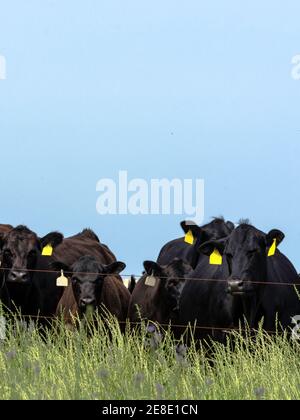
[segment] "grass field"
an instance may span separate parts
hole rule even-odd
[[[0,399],[170,399],[174,400],[187,399],[205,400],[210,399],[300,399],[300,360],[299,343],[289,341],[286,336],[269,337],[261,331],[252,339],[235,334],[235,351],[230,346],[214,345],[213,364],[204,354],[204,349],[196,351],[193,345],[187,350],[184,346],[174,342],[169,333],[161,336],[144,328],[141,332],[121,334],[117,323],[111,320],[109,336],[101,324],[93,335],[88,336],[83,328],[75,332],[68,330],[61,324],[42,339],[35,326],[27,326],[21,323],[7,325],[6,338],[0,341]]]

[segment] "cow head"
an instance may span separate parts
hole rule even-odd
[[[190,230],[196,240],[195,244],[196,246],[209,240],[221,238],[228,236],[234,229],[234,224],[229,221],[226,222],[221,216],[217,218],[213,218],[212,222],[209,223],[200,227],[192,221],[185,221],[181,222],[181,226],[185,234]]]
[[[159,265],[158,263],[151,261],[145,261],[144,263],[145,273],[141,281],[144,281],[147,288],[150,289],[151,296],[147,303],[148,309],[145,314],[147,318],[160,323],[167,323],[171,320],[174,320],[178,313],[180,296],[185,283],[185,277],[193,271],[192,267],[181,259],[175,258],[169,265]],[[157,282],[154,287],[147,286],[147,279],[149,276],[153,276]]]
[[[48,233],[45,237],[40,238],[25,226],[19,226],[12,229],[7,233],[0,236],[0,247],[1,253],[0,257],[1,261],[1,267],[4,268],[4,278],[7,282],[17,284],[29,284],[34,274],[31,270],[35,270],[38,258],[41,254],[42,249],[47,245],[50,245],[54,248],[61,243],[63,239],[63,235],[57,232]]]
[[[125,263],[116,261],[108,265],[103,265],[92,256],[82,256],[70,269],[61,262],[56,262],[51,265],[57,269],[62,269],[66,272],[72,273],[71,278],[71,282],[73,293],[78,309],[79,315],[82,316],[90,309],[94,312],[101,302],[101,296],[103,283],[106,276],[113,275],[117,275],[123,271],[126,267]]]
[[[194,240],[194,249],[193,256],[191,259],[191,264],[194,269],[198,262],[199,257],[199,253],[197,251],[201,244],[203,244],[208,241],[223,238],[228,236],[235,228],[233,223],[229,221],[226,222],[223,217],[215,218],[209,223],[200,227],[192,221],[185,221],[181,222],[181,227],[186,235],[191,230]]]
[[[223,264],[227,264],[230,275],[228,279],[228,292],[234,295],[249,295],[255,293],[261,285],[256,283],[266,282],[267,268],[267,263],[268,253],[275,239],[278,246],[284,238],[284,234],[278,230],[272,230],[267,234],[265,234],[249,224],[240,224],[232,233],[229,237],[223,240],[214,241],[210,241],[200,246],[199,251],[210,256],[214,249],[218,249],[219,253],[223,255]]]

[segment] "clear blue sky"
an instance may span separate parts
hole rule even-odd
[[[1,196],[0,221],[15,224],[24,223],[42,235],[55,228],[68,235],[90,225],[128,267],[126,273],[141,272],[143,259],[156,259],[160,247],[170,239],[181,235],[179,224],[182,216],[99,216],[96,212],[96,182],[103,177],[117,178],[118,170],[128,170],[129,178],[203,178],[205,182],[205,219],[221,214],[235,222],[241,217],[249,217],[254,225],[264,230],[280,227],[287,236],[282,248],[300,270],[300,200],[299,177],[300,142],[300,82],[291,78],[291,58],[300,52],[300,0],[271,0],[244,2],[237,0],[218,1],[64,0],[12,0],[0,3],[0,54],[7,58],[7,80],[0,80],[0,125],[1,167],[0,188]]]

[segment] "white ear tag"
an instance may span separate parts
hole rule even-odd
[[[64,273],[62,269],[61,272],[61,276],[57,278],[56,285],[59,287],[67,287],[68,285],[68,278],[64,276]]]
[[[152,287],[155,287],[156,283],[156,279],[157,281],[156,276],[155,278],[153,274],[151,274],[151,275],[147,277],[145,281],[145,285]]]

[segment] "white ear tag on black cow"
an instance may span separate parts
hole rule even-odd
[[[61,272],[61,276],[57,278],[56,285],[59,287],[67,287],[68,285],[68,278],[64,276],[64,273],[62,269]]]
[[[145,281],[145,285],[152,287],[155,287],[156,283],[156,278],[152,273],[151,275],[147,277]]]

